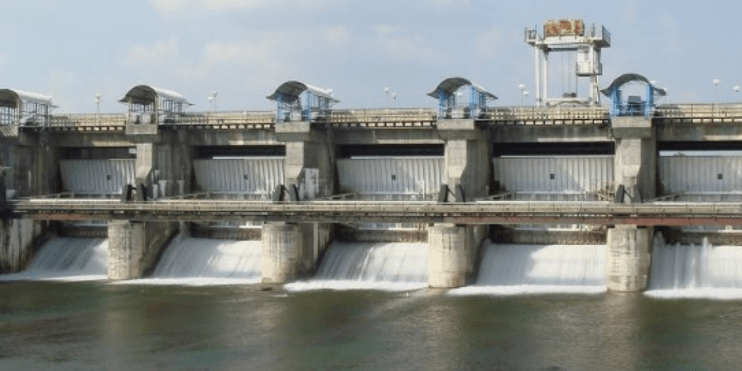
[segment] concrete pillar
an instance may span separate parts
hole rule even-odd
[[[438,121],[437,126],[439,135],[445,142],[445,182],[451,192],[457,196],[455,200],[461,202],[461,195],[467,200],[477,197],[486,196],[490,178],[491,158],[487,138],[473,120],[452,119]]]
[[[285,185],[293,195],[295,186],[298,194],[298,201],[305,201],[321,197],[326,197],[333,194],[335,168],[334,159],[334,148],[331,131],[317,129],[309,122],[285,122],[276,125],[276,138],[285,144],[286,150],[284,172]],[[263,278],[264,283],[278,283],[293,279],[295,275],[310,272],[315,268],[319,257],[331,242],[332,236],[332,225],[328,224],[307,223],[284,228],[296,229],[297,239],[296,253],[292,251],[292,273],[288,276],[278,273],[273,280],[274,273],[264,273]],[[264,237],[263,250],[265,256],[271,251]],[[270,230],[275,227],[263,227],[263,235],[270,234]],[[274,268],[281,271],[285,268]],[[271,272],[275,269],[269,268]]]
[[[450,224],[437,224],[429,229],[428,248],[428,285],[432,288],[451,288],[460,287],[465,285],[469,269],[471,258],[471,240],[466,226],[461,226]]]
[[[178,230],[178,223],[147,223],[113,220],[108,222],[108,243],[109,247],[108,270],[108,280],[124,280],[141,278],[147,270],[153,269],[161,251],[172,239]]]
[[[109,247],[108,270],[108,278],[111,280],[126,280],[141,277],[144,271],[142,264],[142,260],[145,249],[145,236],[143,223],[134,223],[126,221],[109,221],[108,226],[108,239]]]
[[[643,199],[655,198],[656,192],[656,184],[657,160],[655,135],[650,117],[613,117],[612,122],[612,131],[615,141],[614,179],[616,187],[623,186],[628,196],[624,198],[625,202],[639,202]]]
[[[646,289],[647,287],[651,257],[650,253],[653,232],[653,228],[639,228],[634,225],[616,225],[615,228],[608,229],[607,236],[606,278],[608,290],[624,292],[639,291]]]
[[[280,284],[288,282],[294,279],[297,273],[297,266],[301,248],[301,233],[299,225],[294,224],[276,223],[270,223],[264,225],[262,229],[261,276],[262,283],[271,284]]]

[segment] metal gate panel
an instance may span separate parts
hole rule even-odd
[[[197,188],[202,191],[214,192],[237,193],[256,195],[269,195],[279,185],[284,183],[284,158],[239,158],[237,159],[206,159],[194,160],[193,165]]]
[[[60,171],[64,191],[87,195],[109,195],[120,194],[122,189],[125,184],[134,184],[135,180],[135,159],[110,159],[106,160],[60,160]]]
[[[688,200],[707,201],[712,201],[719,197],[728,196],[742,196],[742,156],[661,156],[658,161],[661,190],[664,195],[679,193],[685,194]]]
[[[443,183],[444,169],[444,157],[375,157],[373,158],[361,158],[341,159],[337,161],[340,191],[342,193],[371,194],[417,194],[424,195],[435,194]]]
[[[511,192],[532,193],[548,193],[585,194],[600,191],[612,187],[614,179],[613,168],[613,156],[508,156],[493,158],[493,164],[495,180],[499,181],[501,187]]]

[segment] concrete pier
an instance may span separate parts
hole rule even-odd
[[[615,139],[616,147],[614,173],[616,187],[623,186],[627,194],[623,202],[640,202],[644,199],[649,199],[655,197],[656,193],[657,153],[655,136],[650,117],[614,117],[612,121],[612,133]]]
[[[160,255],[161,249],[165,248],[177,231],[176,224],[170,223],[142,223],[126,221],[109,221],[108,228],[109,257],[108,262],[108,280],[124,280],[141,278],[146,270],[151,269]]]
[[[448,288],[461,287],[466,283],[470,252],[471,248],[466,227],[449,224],[437,224],[429,229],[428,254],[428,285],[432,288]]]
[[[432,288],[454,288],[464,286],[474,269],[475,257],[484,236],[485,228],[481,226],[466,226],[450,224],[437,224],[429,229],[428,246],[428,285]]]
[[[608,230],[607,235],[606,280],[608,290],[622,292],[641,291],[647,288],[651,255],[651,247],[653,228],[639,228],[634,225],[618,225]]]
[[[294,279],[298,273],[297,265],[301,248],[301,240],[300,227],[296,224],[274,223],[264,225],[262,230],[261,277],[262,283],[269,284],[279,284],[288,282]]]

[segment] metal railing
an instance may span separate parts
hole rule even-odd
[[[172,124],[177,125],[203,125],[207,126],[230,125],[274,124],[275,120],[275,114],[271,111],[240,111],[230,112],[210,112],[186,113],[174,116]]]
[[[659,116],[665,118],[685,118],[689,119],[698,118],[742,118],[742,103],[724,103],[722,104],[686,104],[664,105],[660,105],[655,108],[655,116]]]
[[[125,126],[127,119],[125,114],[105,113],[107,114],[76,114],[54,115],[50,116],[48,126],[53,127],[81,127],[104,126]]]
[[[608,107],[601,106],[573,107],[556,106],[552,107],[524,106],[516,106],[512,107],[504,107],[490,108],[480,116],[484,119],[488,119],[494,121],[551,121],[598,120],[605,120],[609,119],[609,112]]]
[[[564,106],[541,107],[537,106],[512,106],[510,107],[491,107],[480,113],[476,119],[500,122],[528,122],[537,121],[554,122],[561,121],[566,124],[577,121],[604,121],[609,119],[609,108],[605,106],[570,107]],[[387,109],[360,109],[334,110],[320,121],[335,125],[349,124],[398,123],[436,123],[438,113],[435,109],[425,108],[389,108]],[[221,112],[201,112],[174,114],[160,114],[164,119],[161,125],[206,126],[233,125],[270,125],[275,123],[275,113],[271,111],[225,111]],[[654,117],[678,119],[721,119],[738,118],[742,121],[742,103],[734,103],[700,104],[670,104],[655,106]],[[71,114],[51,115],[46,125],[40,126],[57,127],[119,127],[127,124],[127,115],[116,113],[103,113],[99,114]]]
[[[269,111],[241,111],[235,112],[224,111],[220,112],[202,112],[170,114],[162,113],[161,116],[165,122],[161,125],[203,125],[207,126],[232,125],[273,124],[275,119],[273,112]],[[123,126],[128,123],[127,114],[66,114],[50,116],[48,127],[90,127]]]
[[[395,108],[391,109],[364,109],[332,110],[326,121],[332,124],[357,123],[385,123],[408,122],[432,122],[436,121],[437,115],[437,111],[432,109],[424,108]]]

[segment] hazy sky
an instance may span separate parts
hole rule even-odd
[[[735,1],[593,1],[365,0],[25,0],[4,2],[0,30],[4,36],[0,54],[0,87],[51,94],[60,112],[95,112],[95,93],[102,94],[102,112],[121,112],[124,107],[117,102],[131,87],[144,83],[180,92],[195,105],[191,110],[207,110],[210,92],[218,91],[218,110],[260,110],[274,107],[265,97],[286,80],[297,80],[333,90],[341,108],[383,107],[389,104],[384,86],[398,92],[397,107],[433,107],[436,101],[426,96],[444,77],[461,76],[475,81],[500,97],[496,105],[520,104],[519,83],[533,89],[533,51],[523,40],[523,27],[540,25],[549,18],[583,18],[586,24],[603,24],[612,34],[612,47],[604,50],[602,88],[623,72],[641,73],[669,90],[668,102],[712,101],[716,98],[712,79],[721,79],[718,89],[719,101],[736,100],[733,86],[742,84],[742,52],[740,46],[742,3]]]

